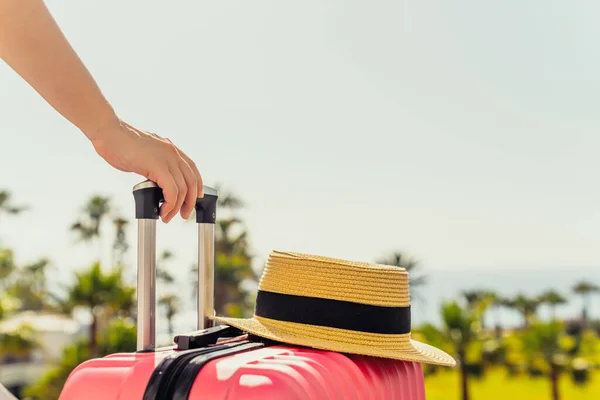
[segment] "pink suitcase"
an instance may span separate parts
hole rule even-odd
[[[422,400],[426,399],[423,374],[420,363],[344,354],[271,342],[223,325],[213,326],[208,316],[213,314],[214,228],[216,213],[217,191],[205,186],[203,199],[198,199],[196,210],[199,235],[198,331],[174,338],[174,345],[166,348],[155,348],[155,271],[156,223],[162,192],[153,182],[147,181],[134,186],[135,209],[138,222],[138,275],[137,352],[116,354],[86,361],[73,370],[64,386],[59,400],[124,400],[245,399],[316,400],[320,399],[393,400]]]

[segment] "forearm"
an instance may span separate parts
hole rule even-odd
[[[0,0],[0,57],[25,80],[55,109],[92,139],[103,125],[112,123],[116,118],[113,109],[104,97],[90,74],[66,39],[42,0]]]

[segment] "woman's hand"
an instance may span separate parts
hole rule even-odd
[[[160,210],[160,216],[164,222],[168,222],[180,211],[183,218],[187,219],[194,208],[198,197],[203,197],[203,185],[201,176],[194,162],[169,140],[152,133],[140,130],[116,118],[113,122],[93,133],[87,134],[98,154],[112,166],[124,172],[133,172],[141,175],[155,182],[163,191],[165,200]]]

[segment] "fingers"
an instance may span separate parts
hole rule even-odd
[[[196,165],[183,151],[179,150],[180,155],[184,159],[194,175],[196,180],[197,192],[197,196],[198,198],[202,198],[204,194],[203,193],[203,181],[198,169]]]
[[[195,207],[197,197],[203,197],[203,185],[201,176],[194,162],[184,153],[179,149],[169,140],[157,138],[162,141],[159,160],[161,158],[166,161],[159,169],[156,174],[160,178],[155,181],[163,190],[164,202],[160,209],[160,216],[165,223],[170,222],[173,218],[179,212],[184,219],[188,219]]]
[[[179,165],[177,164],[172,164],[169,167],[169,171],[175,184],[177,188],[177,193],[175,197],[175,201],[169,211],[164,213],[162,217],[163,218],[163,222],[167,223],[171,221],[174,216],[180,211],[183,204],[186,198],[188,189],[185,179]],[[165,196],[165,204],[167,203],[166,194]],[[164,188],[163,191],[164,194]]]
[[[162,174],[157,177],[155,181],[162,190],[163,191],[164,203],[161,205],[159,214],[163,221],[164,222],[168,222],[167,217],[173,214],[177,201],[179,189],[172,175],[167,167],[165,167],[162,172]],[[155,180],[150,176],[149,179]]]
[[[181,211],[181,215],[184,219],[188,219],[192,211],[195,207],[198,192],[198,188],[197,181],[196,177],[192,170],[186,161],[182,160],[179,164],[179,166],[186,184],[186,194]]]

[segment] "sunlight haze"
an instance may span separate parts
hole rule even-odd
[[[273,248],[372,261],[397,249],[420,260],[424,271],[494,271],[515,273],[514,286],[519,286],[518,272],[578,268],[597,282],[600,233],[599,147],[600,55],[597,49],[599,2],[580,2],[577,7],[558,1],[449,2],[274,1],[48,1],[48,7],[120,116],[134,125],[167,136],[196,161],[207,185],[221,184],[247,202],[241,214],[247,224],[258,268]],[[47,255],[54,263],[57,281],[71,269],[86,267],[97,248],[76,242],[68,230],[90,194],[109,194],[123,216],[130,218],[128,261],[135,263],[135,234],[132,187],[144,178],[115,171],[98,156],[85,137],[52,109],[5,64],[0,64],[0,136],[0,183],[14,195],[14,201],[32,207],[27,213],[0,221],[0,236],[23,262]],[[185,275],[196,258],[195,225],[177,220],[167,226],[160,222],[158,246],[175,252],[174,268]],[[104,257],[109,254],[112,236],[106,236]]]

